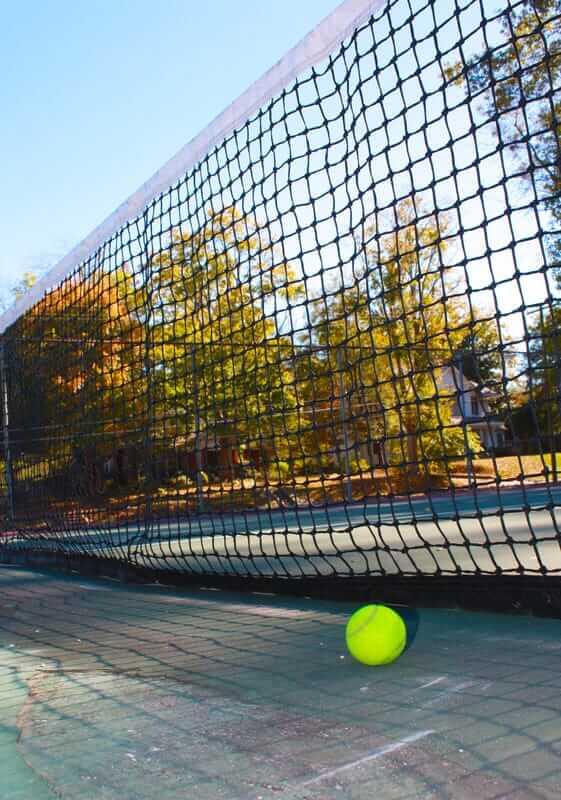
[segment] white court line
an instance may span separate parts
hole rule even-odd
[[[453,696],[461,693],[467,689],[476,686],[476,683],[472,681],[467,681],[458,684],[442,692],[441,692],[431,699],[424,702],[418,707],[417,711],[420,711],[447,700]]]
[[[360,759],[330,771],[325,772],[314,778],[298,784],[298,787],[303,787],[313,785],[329,779],[335,776],[368,762],[376,760],[388,754],[403,748],[410,744],[426,737],[434,733],[434,730],[428,729],[411,735],[397,742],[387,745],[376,750],[370,754]]]
[[[417,688],[420,690],[425,689],[442,682],[442,681],[446,680],[446,676],[441,676]]]
[[[83,584],[79,584],[79,588],[86,590],[97,591],[102,591],[107,589],[107,587],[103,586],[91,585]]]

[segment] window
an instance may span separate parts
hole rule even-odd
[[[472,395],[471,398],[471,416],[478,416],[479,414],[479,406],[478,399],[476,395]]]

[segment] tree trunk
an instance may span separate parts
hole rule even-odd
[[[418,460],[418,451],[416,430],[417,428],[415,410],[408,410],[404,420],[407,446],[407,468],[410,473],[414,473],[418,471],[419,467]]]

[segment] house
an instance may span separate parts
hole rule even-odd
[[[233,478],[239,471],[242,459],[240,447],[236,435],[232,433],[231,428],[234,421],[219,417],[210,424],[203,419],[198,419],[199,433],[193,432],[185,440],[186,449],[182,454],[181,461],[183,469],[189,474],[195,474],[200,469],[220,476],[224,478]]]
[[[438,396],[445,401],[452,401],[451,416],[451,424],[455,426],[466,426],[478,436],[482,446],[487,452],[499,450],[510,446],[507,436],[508,428],[504,421],[493,411],[492,402],[499,397],[497,393],[466,377],[457,366],[450,365],[435,369],[433,374]],[[388,451],[388,440],[382,437],[378,439],[371,438],[376,427],[374,423],[376,419],[384,419],[382,409],[370,413],[370,425],[367,426],[365,439],[356,435],[357,421],[361,410],[360,418],[366,419],[365,410],[355,408],[346,425],[346,445],[344,425],[340,418],[335,418],[333,425],[336,441],[325,453],[326,457],[345,468],[345,461],[352,463],[360,459],[373,466],[380,466],[390,463],[390,455]],[[402,447],[394,433],[393,444]],[[343,455],[348,447],[348,459]],[[405,430],[401,438],[406,439]]]
[[[452,424],[466,425],[479,436],[482,446],[487,450],[495,450],[505,447],[507,426],[492,410],[491,405],[492,401],[498,397],[497,393],[467,378],[457,367],[449,365],[440,370],[437,380],[439,390],[444,396],[455,397],[452,409]]]

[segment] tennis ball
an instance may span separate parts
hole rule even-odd
[[[356,660],[366,665],[383,665],[391,663],[399,657],[405,648],[407,639],[407,631],[405,623],[399,614],[386,606],[378,605],[367,605],[354,612],[346,625],[346,643],[349,651]]]

